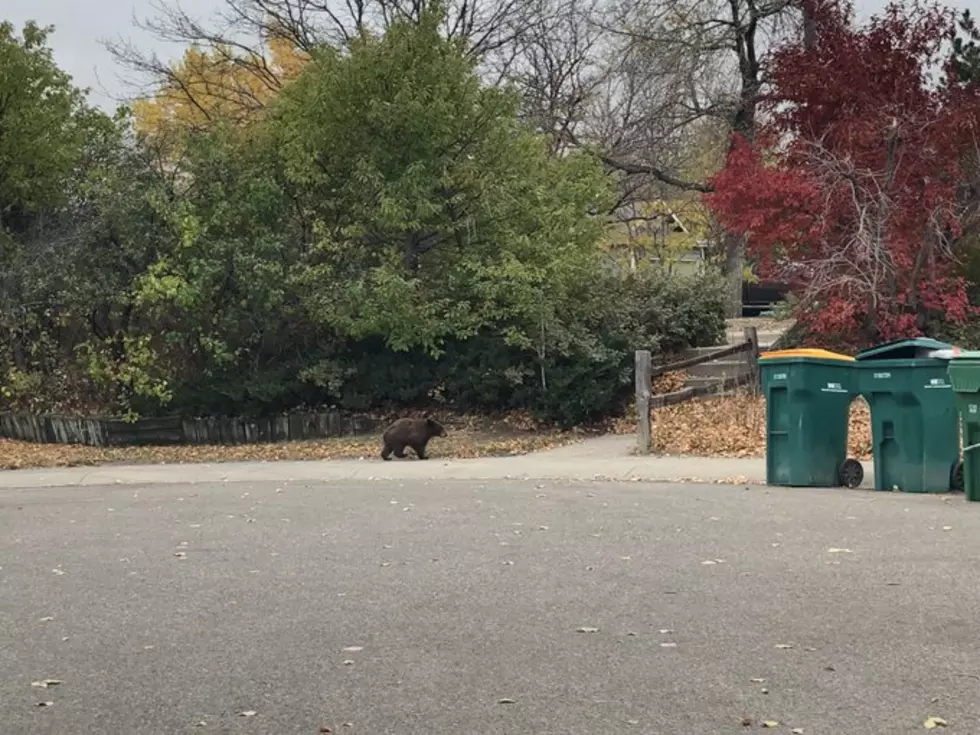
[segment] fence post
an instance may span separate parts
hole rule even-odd
[[[652,422],[650,410],[651,384],[651,353],[647,350],[636,350],[635,355],[635,399],[638,422],[637,443],[637,454],[650,454],[652,441]]]
[[[756,326],[745,326],[743,332],[745,341],[751,344],[751,348],[747,352],[747,357],[752,388],[759,388],[759,369],[758,365],[759,353],[759,344]]]

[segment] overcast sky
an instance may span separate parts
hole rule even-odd
[[[0,0],[0,20],[10,20],[19,30],[27,20],[34,20],[40,24],[56,26],[51,41],[57,63],[72,75],[79,86],[91,88],[91,101],[110,109],[115,106],[114,99],[128,94],[131,90],[124,84],[125,72],[119,69],[101,44],[99,39],[123,37],[143,48],[154,48],[163,58],[173,58],[180,53],[174,46],[162,43],[132,25],[133,14],[140,18],[155,15],[154,4],[173,0]],[[212,15],[223,6],[223,0],[182,0],[182,6],[203,20]],[[886,4],[886,0],[855,0],[860,16],[877,11]],[[977,0],[946,0],[946,4],[961,8],[975,5]]]

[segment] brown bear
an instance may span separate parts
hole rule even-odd
[[[446,431],[440,423],[426,416],[422,418],[402,418],[395,421],[385,432],[383,436],[383,445],[381,456],[385,461],[389,461],[392,453],[399,458],[405,458],[405,447],[411,447],[421,461],[427,459],[425,452],[427,444],[432,437],[446,437]]]

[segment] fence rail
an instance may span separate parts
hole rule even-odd
[[[705,355],[699,355],[655,368],[651,364],[651,352],[639,349],[635,354],[635,384],[637,421],[637,453],[649,454],[653,445],[653,427],[652,409],[679,404],[695,398],[735,389],[742,386],[758,385],[759,377],[759,345],[756,327],[749,326],[744,329],[744,342],[717,350]],[[668,394],[652,395],[652,380],[665,374],[690,368],[742,353],[746,354],[746,369],[742,374],[725,378],[715,383],[698,386],[690,386]]]
[[[264,418],[221,417],[211,418],[187,418],[179,417],[147,418],[129,422],[113,419],[61,417],[49,415],[39,416],[23,413],[0,413],[0,437],[38,443],[81,444],[92,446],[128,446],[151,445],[271,443],[315,439],[370,433],[378,428],[379,421],[372,417],[335,411],[301,412]]]

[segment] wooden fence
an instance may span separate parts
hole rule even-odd
[[[187,444],[239,444],[280,442],[315,439],[369,433],[379,428],[378,420],[367,416],[346,414],[339,411],[301,412],[265,418],[191,418],[173,417],[140,419],[134,422],[106,419],[41,416],[19,413],[0,413],[0,437],[38,443],[81,444],[96,446],[174,445]]]
[[[652,409],[682,403],[695,398],[735,389],[743,386],[758,385],[759,379],[758,359],[760,354],[756,327],[749,326],[744,329],[744,342],[703,355],[699,355],[652,369],[650,350],[638,350],[635,354],[635,390],[638,425],[637,436],[637,453],[650,454],[653,437],[653,426]],[[652,380],[665,374],[682,370],[743,353],[747,359],[747,369],[741,374],[725,378],[711,384],[687,387],[675,392],[659,395],[652,395]]]

